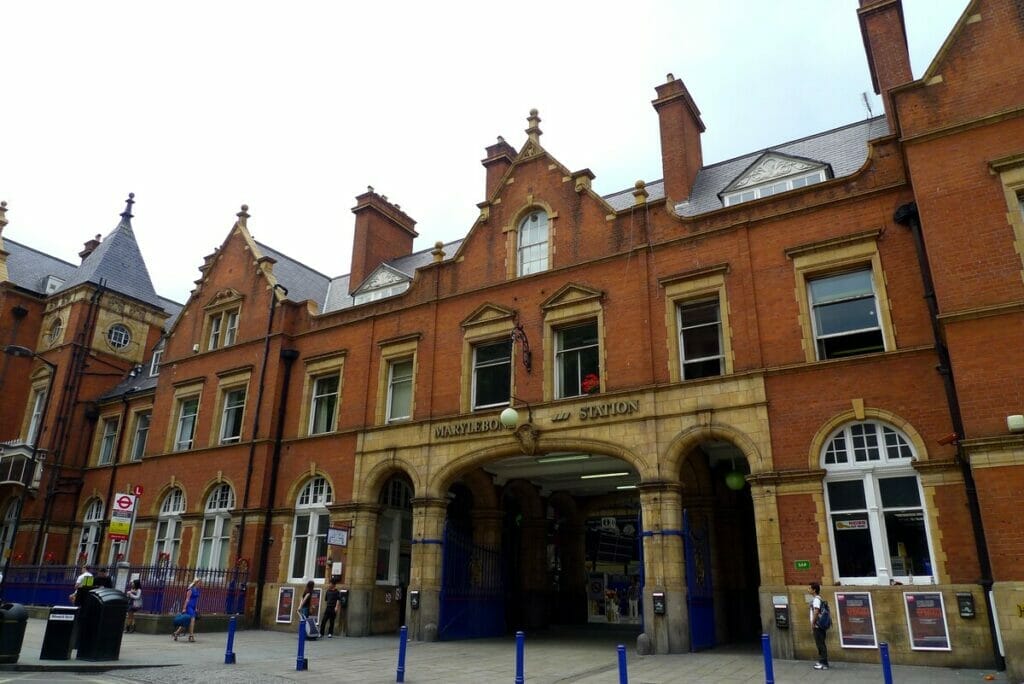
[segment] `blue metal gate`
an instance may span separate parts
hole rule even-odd
[[[684,510],[683,515],[684,547],[687,588],[687,605],[689,621],[691,652],[715,647],[715,631],[710,544],[710,533],[707,518],[702,516],[692,516],[688,510]]]
[[[440,601],[439,638],[445,640],[501,636],[505,633],[504,589],[502,574],[501,554],[499,550],[475,545],[469,533],[446,522],[443,550],[442,585]]]

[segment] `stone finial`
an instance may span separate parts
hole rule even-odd
[[[247,227],[247,220],[250,216],[248,212],[249,208],[247,204],[242,204],[240,208],[241,209],[236,215],[238,225],[244,228]]]
[[[433,259],[435,263],[442,261],[445,257],[445,253],[443,249],[444,243],[441,241],[436,241],[434,247],[434,248],[431,252]]]
[[[2,232],[3,228],[8,224],[8,220],[6,219],[7,203],[6,201],[0,201],[0,232]]]
[[[528,135],[530,141],[535,144],[539,144],[539,138],[542,133],[541,129],[538,127],[541,120],[538,114],[538,110],[534,108],[530,110],[528,121],[529,126],[525,131]]]
[[[635,205],[642,205],[646,203],[649,193],[646,189],[644,180],[637,180],[634,185],[634,189],[632,193],[635,199]]]
[[[126,205],[124,211],[120,215],[124,220],[129,220],[133,217],[132,210],[132,206],[134,203],[134,193],[130,192],[128,197],[126,201]]]
[[[666,82],[671,82],[675,80],[673,73],[669,72],[666,77]]]

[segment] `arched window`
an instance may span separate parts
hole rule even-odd
[[[412,486],[404,476],[394,476],[382,488],[378,501],[383,507],[379,517],[376,574],[377,584],[398,585],[408,585],[410,573],[412,527]]]
[[[185,510],[185,499],[183,491],[176,486],[170,490],[163,499],[159,513],[156,538],[153,550],[153,564],[155,565],[165,562],[171,565],[177,565],[180,545],[182,520],[181,515]]]
[[[21,499],[13,499],[7,507],[0,529],[0,558],[5,558],[8,550],[13,547],[19,513],[21,506]]]
[[[518,229],[518,275],[523,276],[548,270],[548,257],[549,223],[547,214],[542,209],[530,213],[521,220]]]
[[[307,482],[301,491],[296,503],[296,513],[294,523],[291,556],[291,581],[298,582],[310,579],[322,580],[326,575],[327,536],[330,520],[327,508],[333,501],[333,493],[330,485],[324,477],[315,477]]]
[[[89,565],[96,562],[101,538],[101,527],[104,511],[103,502],[99,499],[93,499],[88,505],[83,520],[83,525],[80,537],[78,559],[83,565]]]
[[[212,491],[206,502],[199,554],[198,567],[210,569],[226,569],[230,547],[231,513],[235,504],[235,497],[232,487],[228,484],[221,484]]]
[[[825,491],[834,566],[837,577],[843,584],[887,584],[891,581],[928,583],[934,581],[934,568],[925,507],[919,477],[911,465],[916,457],[910,440],[898,429],[882,422],[867,421],[845,424],[830,436],[822,452],[821,463],[826,470]]]

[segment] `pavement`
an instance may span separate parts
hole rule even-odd
[[[157,682],[227,684],[256,682],[281,683],[323,681],[381,684],[396,681],[398,638],[394,635],[324,639],[306,643],[307,671],[296,671],[297,637],[294,633],[243,629],[236,633],[234,648],[237,664],[225,665],[226,633],[197,634],[197,642],[173,641],[169,635],[123,634],[120,659],[114,662],[58,661],[38,659],[46,621],[29,619],[19,663],[0,668],[0,683],[20,681],[120,683],[127,682]],[[603,630],[548,630],[542,636],[526,638],[524,665],[525,682],[532,684],[619,684],[617,643],[626,644],[628,682],[635,684],[721,684],[765,682],[764,663],[758,646],[721,648],[694,654],[640,656],[635,653],[635,633]],[[515,681],[515,638],[446,642],[407,642],[404,681],[410,684],[473,684]],[[774,660],[774,682],[810,684],[847,684],[884,681],[880,665],[834,662],[829,671],[814,671],[811,661]],[[893,681],[902,684],[918,684],[1007,682],[1005,674],[993,671],[903,666],[893,666]]]

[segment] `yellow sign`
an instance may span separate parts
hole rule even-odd
[[[127,540],[130,532],[136,503],[136,496],[124,493],[119,493],[114,496],[108,533],[108,537],[112,540],[119,541]]]

